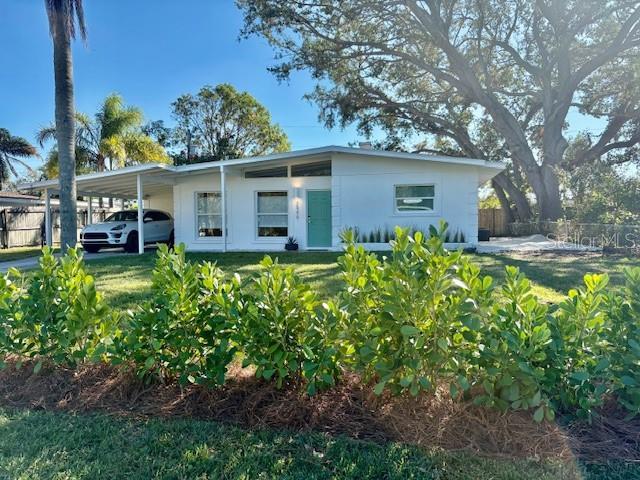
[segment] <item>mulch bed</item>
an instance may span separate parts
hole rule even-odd
[[[209,419],[251,428],[265,427],[301,431],[316,431],[379,442],[396,441],[449,450],[464,450],[487,456],[571,460],[575,455],[587,460],[610,459],[615,458],[630,461],[640,461],[640,419],[625,421],[623,413],[610,406],[602,412],[606,415],[589,424],[578,423],[562,428],[551,422],[535,423],[528,412],[500,412],[464,402],[453,402],[444,392],[418,398],[375,396],[369,386],[363,386],[355,375],[349,375],[336,387],[309,398],[300,386],[290,385],[278,390],[270,383],[255,379],[251,372],[235,368],[223,389],[192,386],[181,387],[174,383],[144,383],[130,371],[105,365],[83,365],[74,369],[46,364],[37,375],[33,373],[33,364],[27,361],[19,370],[10,360],[0,374],[0,404],[8,407],[77,412],[99,411],[114,415],[138,418],[160,417]]]

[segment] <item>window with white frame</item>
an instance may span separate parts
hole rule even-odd
[[[268,192],[257,192],[257,237],[288,237],[288,195],[286,191],[270,191]]]
[[[395,208],[397,213],[417,213],[421,212],[425,213],[434,211],[435,199],[435,185],[395,185]]]
[[[222,204],[220,192],[196,192],[196,213],[197,233],[199,238],[216,237],[222,237]]]

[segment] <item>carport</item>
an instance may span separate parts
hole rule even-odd
[[[89,220],[92,215],[93,198],[109,198],[125,200],[136,200],[138,211],[138,253],[143,253],[145,244],[143,222],[143,211],[145,199],[148,203],[153,198],[173,196],[173,187],[176,173],[171,166],[159,164],[142,164],[116,170],[80,175],[76,177],[77,195],[88,199]],[[21,191],[42,192],[45,204],[45,236],[47,245],[52,246],[51,196],[59,193],[59,179],[48,180],[22,184],[17,187]],[[147,204],[147,209],[154,206]]]

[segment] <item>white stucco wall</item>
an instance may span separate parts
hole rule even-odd
[[[467,243],[477,244],[478,171],[475,166],[442,164],[434,162],[370,157],[342,154],[332,156],[332,177],[309,177],[245,179],[242,167],[226,168],[227,240],[227,249],[239,251],[282,251],[286,238],[258,238],[256,223],[256,191],[287,191],[289,204],[288,220],[289,234],[297,238],[301,249],[307,249],[307,223],[306,194],[308,190],[332,190],[332,238],[334,249],[340,249],[339,234],[344,228],[357,227],[363,232],[379,228],[393,229],[396,225],[425,229],[443,219],[449,223],[451,232],[463,231]],[[207,191],[221,191],[219,172],[208,172],[177,177],[173,190],[173,207],[176,241],[185,243],[190,251],[222,250],[222,238],[198,238],[196,230],[195,193]],[[435,184],[435,211],[428,214],[396,213],[394,202],[394,186],[400,184]],[[313,160],[289,161],[289,163],[305,163]]]
[[[287,191],[289,204],[288,223],[289,234],[297,239],[301,249],[307,249],[307,233],[306,192],[311,189],[328,191],[331,187],[331,177],[306,177],[245,179],[242,169],[226,170],[227,250],[246,251],[282,251],[287,238],[258,238],[256,222],[256,192],[261,191]],[[195,197],[196,192],[213,191],[221,191],[219,173],[209,173],[179,178],[174,188],[174,204],[176,241],[185,243],[190,251],[221,250],[224,243],[221,238],[198,238],[196,230]],[[294,197],[299,190],[299,198]]]
[[[169,213],[173,216],[174,209],[173,194],[172,190],[168,189],[167,191],[157,192],[152,194],[145,200],[144,204],[145,208],[160,210]]]
[[[333,159],[332,170],[333,242],[336,246],[339,241],[339,234],[343,229],[357,227],[362,234],[375,229],[392,229],[396,226],[414,227],[426,230],[429,225],[437,225],[441,219],[447,220],[451,233],[458,231],[464,232],[466,243],[477,244],[477,233],[478,171],[472,166],[443,164],[434,162],[376,158],[363,158],[359,156],[337,155]],[[434,211],[429,213],[398,213],[395,209],[395,185],[406,185],[427,184],[435,185]]]

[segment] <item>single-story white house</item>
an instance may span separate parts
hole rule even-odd
[[[262,156],[178,166],[158,164],[142,164],[111,171],[77,176],[77,195],[138,200],[138,207],[164,210],[173,216],[175,241],[184,243],[190,251],[280,251],[289,237],[295,237],[301,249],[340,250],[340,233],[346,229],[357,229],[363,242],[380,242],[383,235],[371,236],[371,232],[390,231],[397,225],[425,230],[443,219],[449,223],[451,233],[457,233],[459,242],[470,246],[477,243],[478,215],[478,188],[504,169],[504,164],[476,159],[384,151],[336,146],[323,147]],[[45,203],[58,188],[58,179],[21,184],[18,189],[25,191],[44,191]],[[144,237],[139,234],[139,252],[144,251]],[[142,215],[138,215],[140,227]]]

